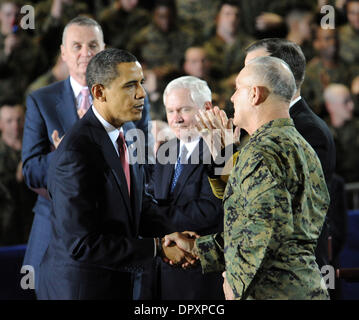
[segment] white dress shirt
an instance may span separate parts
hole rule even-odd
[[[81,91],[84,88],[88,88],[86,85],[85,87],[78,83],[74,78],[70,76],[70,82],[76,101],[76,107],[78,110],[80,106],[83,98]],[[92,101],[93,102],[91,94],[90,93],[89,98],[90,105],[92,105]]]

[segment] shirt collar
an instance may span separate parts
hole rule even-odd
[[[290,102],[289,109],[296,103],[301,99],[301,96],[298,97]]]
[[[199,142],[200,138],[199,135],[197,138],[190,142],[186,142],[186,144],[184,141],[180,140],[180,153],[182,149],[184,145],[185,146],[188,152],[187,153],[187,159],[189,158],[193,151],[196,147]]]
[[[80,94],[82,89],[84,88],[88,88],[87,87],[86,85],[85,87],[78,83],[74,78],[70,76],[70,83],[76,99],[77,97],[78,99],[79,94]]]
[[[119,129],[115,127],[105,120],[98,112],[94,106],[92,106],[92,109],[96,117],[100,122],[106,131],[108,135],[115,147],[116,151],[118,151],[117,148],[117,140],[120,133],[121,131],[123,134],[123,129],[122,127]]]

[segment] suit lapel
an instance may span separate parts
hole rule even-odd
[[[135,159],[137,158],[133,156],[133,150],[134,144],[128,145],[129,153],[130,164],[131,182],[131,201],[133,210],[132,215],[134,222],[132,225],[134,228],[134,234],[137,234],[137,227],[139,224],[139,220],[142,209],[142,201],[141,201],[143,193],[144,182],[142,169]]]
[[[97,143],[101,148],[106,162],[110,168],[118,185],[121,192],[120,192],[128,212],[130,220],[133,220],[131,212],[131,205],[129,196],[128,192],[127,183],[124,172],[122,167],[121,162],[116,152],[111,140],[102,125],[93,113],[92,109],[91,107],[84,117],[84,119],[88,120],[95,127],[94,138]]]
[[[70,82],[70,77],[63,82],[64,88],[58,96],[56,104],[56,108],[57,116],[59,120],[62,127],[62,132],[59,132],[60,136],[64,135],[67,130],[72,127],[79,118],[77,114],[76,106],[76,102],[72,88]],[[59,130],[60,131],[60,127]]]

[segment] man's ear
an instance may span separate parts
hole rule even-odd
[[[65,53],[65,49],[63,44],[61,44],[60,47],[61,57],[64,62],[66,62],[64,58]]]
[[[106,97],[105,90],[104,86],[100,84],[96,84],[92,86],[91,90],[93,98],[101,102],[105,102],[106,101]]]
[[[212,109],[213,107],[213,106],[211,101],[207,101],[204,103],[204,107],[206,111]]]
[[[253,86],[251,89],[250,93],[250,97],[252,105],[258,105],[263,103],[267,98],[270,92],[269,91],[266,87],[262,86]]]

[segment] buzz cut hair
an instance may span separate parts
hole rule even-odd
[[[87,27],[91,27],[98,28],[100,32],[102,43],[104,40],[103,31],[101,26],[98,22],[91,18],[86,16],[81,15],[76,17],[67,23],[63,31],[62,40],[62,45],[66,46],[65,45],[66,36],[67,30],[71,25],[75,25]]]

